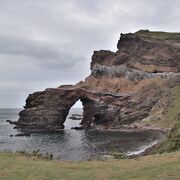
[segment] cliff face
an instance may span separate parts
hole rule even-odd
[[[105,50],[95,51],[92,57],[91,68],[91,73],[86,79],[73,86],[63,86],[53,89],[47,89],[44,91],[30,94],[26,101],[26,105],[24,110],[19,113],[20,117],[16,125],[17,128],[32,130],[58,130],[64,128],[63,122],[64,123],[71,107],[80,99],[83,105],[83,119],[81,123],[82,127],[86,128],[101,125],[108,128],[121,128],[121,126],[143,120],[143,119],[158,113],[162,115],[169,105],[171,89],[180,85],[180,34],[166,33],[144,31],[140,31],[133,34],[123,34],[122,33],[117,45],[117,52],[113,52]]]

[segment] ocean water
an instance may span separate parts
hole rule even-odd
[[[18,119],[18,114],[21,109],[0,109],[0,151],[13,151],[13,152],[25,150],[31,152],[39,149],[41,153],[47,154],[45,153],[53,154],[55,158],[65,160],[71,161],[86,160],[93,157],[107,155],[113,152],[123,152],[131,154],[134,152],[141,152],[143,148],[147,147],[156,142],[162,135],[162,133],[157,131],[135,132],[103,132],[92,130],[74,130],[70,128],[72,127],[79,126],[80,120],[71,120],[67,117],[65,124],[65,129],[60,132],[52,133],[34,133],[29,137],[17,137],[14,135],[21,133],[18,129],[13,129],[14,125],[11,125],[5,121],[8,120],[12,120],[14,121]],[[82,109],[72,109],[70,112],[68,117],[75,113],[82,113]],[[13,135],[13,137],[10,136]]]

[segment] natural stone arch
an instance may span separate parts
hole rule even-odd
[[[113,125],[113,123],[117,124],[121,124],[122,120],[126,120],[126,113],[122,112],[121,109],[124,105],[128,105],[126,101],[132,97],[128,95],[116,95],[109,93],[96,92],[94,91],[81,88],[77,88],[73,86],[67,86],[69,87],[64,87],[47,89],[43,91],[30,94],[26,101],[26,105],[24,110],[19,113],[19,118],[16,123],[16,127],[24,130],[33,131],[56,131],[64,129],[64,123],[71,107],[79,100],[82,102],[83,108],[83,118],[81,122],[82,128],[89,128],[92,124],[96,126],[97,124],[106,126]],[[133,116],[133,119],[137,117]],[[123,117],[123,119],[120,118]]]
[[[94,116],[95,112],[96,113],[98,107],[96,101],[97,97],[94,97],[91,93],[87,93],[87,92],[81,89],[75,89],[71,90],[72,89],[68,90],[61,97],[61,101],[63,98],[63,102],[65,102],[60,104],[60,105],[62,108],[60,115],[58,120],[60,124],[58,125],[63,128],[64,128],[64,124],[68,115],[70,110],[75,103],[80,100],[82,102],[83,110],[83,118],[80,124],[85,128],[86,128],[90,127],[92,122],[93,122]]]
[[[82,102],[83,108],[83,118],[81,124],[84,128],[90,127],[94,119],[94,115],[98,112],[99,104],[98,106],[99,99],[97,95],[93,92],[82,89],[71,88],[67,88],[51,89],[47,89],[44,91],[30,94],[26,101],[26,105],[24,110],[19,113],[20,116],[16,126],[18,128],[27,129],[31,130],[38,129],[39,131],[44,130],[50,130],[54,131],[59,130],[64,128],[64,123],[72,106],[79,100]]]
[[[65,118],[61,121],[63,124],[64,126],[64,124],[67,120],[67,118],[72,108],[76,102],[80,101],[82,104],[82,108],[83,114],[82,119],[80,123],[80,125],[84,127],[85,128],[86,128],[90,127],[92,122],[94,118],[95,109],[93,100],[89,99],[88,97],[80,96],[81,97],[77,96],[79,97],[69,105],[71,106],[68,106],[68,107],[65,112],[66,112],[64,117],[67,117]]]

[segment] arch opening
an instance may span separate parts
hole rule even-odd
[[[71,107],[64,123],[65,128],[63,129],[71,129],[76,127],[80,127],[81,121],[82,123],[83,115],[83,106],[81,101],[79,98],[79,100],[75,102],[75,104]]]

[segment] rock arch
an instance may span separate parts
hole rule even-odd
[[[159,100],[159,96],[161,92],[159,88],[149,88],[149,87],[142,89],[142,91],[132,94],[120,94],[106,93],[89,90],[82,88],[78,88],[75,86],[66,86],[58,88],[50,89],[46,89],[45,91],[37,92],[30,94],[26,101],[26,106],[25,104],[24,110],[19,113],[19,120],[15,123],[16,127],[26,131],[58,131],[64,129],[64,123],[71,107],[80,99],[82,103],[83,107],[83,118],[81,124],[82,128],[88,128],[92,126],[102,125],[104,127],[109,127],[116,128],[121,127],[122,124],[129,124],[135,121],[140,120],[148,116],[149,111],[155,103]],[[152,98],[148,97],[151,96]]]
[[[142,35],[139,33],[129,34],[122,34],[117,46],[118,50],[114,53],[114,52],[104,50],[96,51],[92,57],[91,68],[91,75],[86,78],[84,82],[80,82],[74,86],[63,86],[53,89],[46,89],[45,91],[37,92],[30,94],[26,101],[26,104],[23,111],[19,113],[20,116],[17,122],[14,122],[17,128],[32,130],[47,130],[49,131],[63,129],[64,125],[63,124],[70,109],[74,103],[80,99],[82,101],[84,110],[83,119],[81,123],[84,128],[90,127],[92,123],[116,128],[121,127],[122,124],[129,124],[141,120],[151,114],[152,107],[156,105],[161,99],[164,101],[173,87],[179,85],[180,57],[180,50],[178,46],[178,38],[177,40],[164,33],[169,38],[164,41],[148,35]],[[118,94],[120,93],[130,93],[128,94]]]
[[[52,89],[47,89],[44,91],[34,93],[29,95],[26,101],[25,109],[20,112],[18,121],[16,124],[16,128],[26,129],[36,131],[57,131],[64,128],[64,123],[72,106],[79,100],[82,102],[83,108],[83,118],[81,124],[84,128],[90,127],[94,119],[96,113],[101,111],[98,110],[100,100],[97,94],[93,92],[83,89],[76,88],[70,87],[62,87],[64,88]]]

